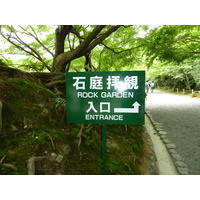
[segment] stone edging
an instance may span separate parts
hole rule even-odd
[[[153,125],[156,131],[158,136],[160,136],[160,137],[162,141],[165,145],[170,155],[175,167],[180,175],[188,175],[188,170],[187,166],[183,161],[182,157],[177,153],[176,149],[176,145],[171,142],[167,137],[167,132],[163,131],[162,127],[162,123],[158,123],[154,121],[150,113],[149,112],[145,112],[148,117]]]
[[[150,175],[158,175],[158,168],[156,162],[157,161],[153,146],[152,140],[151,140],[150,136],[147,131],[145,127],[144,130],[144,134],[145,132],[147,139],[146,137],[147,141],[147,145],[151,148],[152,154],[150,157],[151,163],[151,168]]]

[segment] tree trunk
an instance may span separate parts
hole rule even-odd
[[[52,72],[65,72],[66,70],[66,65],[70,63],[73,60],[80,57],[84,56],[90,52],[91,52],[91,50],[99,44],[106,38],[111,34],[117,30],[120,26],[121,25],[115,26],[113,26],[104,33],[100,35],[100,33],[105,27],[105,25],[97,25],[92,31],[84,40],[84,41],[79,44],[76,48],[71,50],[71,51],[66,52],[62,52],[63,49],[62,49],[58,52],[61,54],[56,54],[54,60],[52,70]],[[62,42],[64,42],[63,39]]]
[[[191,90],[190,83],[187,73],[185,73],[186,81],[186,85],[189,90],[190,92]]]
[[[56,63],[57,65],[56,61],[55,61],[60,54],[64,53],[65,41],[66,36],[68,35],[73,28],[73,26],[71,25],[62,25],[58,27],[55,32],[56,37],[55,48],[55,54],[53,62],[52,70],[51,70],[52,72],[56,71]],[[62,65],[63,65],[67,66],[65,65],[62,61]],[[63,69],[63,66],[62,67]]]
[[[85,57],[85,62],[84,66],[86,67],[84,67],[87,72],[90,71],[92,71],[92,68],[94,68],[92,64],[91,57],[91,52],[90,52],[86,54]]]

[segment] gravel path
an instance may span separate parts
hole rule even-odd
[[[171,154],[174,158],[176,157],[175,161],[181,165],[186,164],[185,168],[188,168],[188,174],[195,175],[200,175],[200,100],[192,98],[186,96],[182,96],[165,93],[155,90],[154,93],[148,93],[146,104],[146,111],[151,114],[152,118],[160,127],[158,127],[158,132],[159,130],[163,133],[168,133],[163,136],[166,142],[170,141],[173,145],[175,144],[176,148],[170,150],[175,152],[177,154]],[[179,174],[184,174],[183,172]]]

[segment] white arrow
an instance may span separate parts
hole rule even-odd
[[[131,105],[135,107],[133,108],[114,108],[114,113],[139,113],[139,107],[140,105],[137,101],[133,104]]]

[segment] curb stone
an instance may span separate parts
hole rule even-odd
[[[172,143],[167,143],[169,144],[165,144],[168,149],[175,149],[176,147],[176,145]]]
[[[177,160],[178,161],[182,161],[182,157],[178,154],[171,154],[173,158]]]
[[[171,141],[167,139],[167,132],[163,131],[161,127],[162,127],[162,123],[155,122],[152,117],[152,115],[148,112],[145,111],[145,112],[147,116],[150,120],[152,124],[157,132],[157,133],[158,134],[162,141],[165,145],[171,157],[175,167],[176,167],[177,171],[178,171],[179,175],[189,175],[187,165],[183,162],[182,157],[177,153],[176,149],[176,145],[172,143],[171,142]]]
[[[177,166],[180,167],[187,167],[185,163],[181,161],[176,161]]]
[[[162,139],[166,139],[166,135],[160,135],[161,140]]]
[[[144,125],[144,133],[146,134],[147,138],[147,143],[150,147],[152,151],[152,155],[150,156],[151,164],[151,170],[150,175],[158,175],[158,170],[156,162],[156,158],[154,150],[152,141]]]
[[[165,138],[162,138],[162,141],[166,144],[172,143],[171,142],[171,141]]]
[[[173,149],[170,149],[168,150],[170,154],[177,154],[177,151]]]

